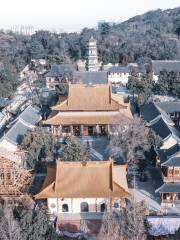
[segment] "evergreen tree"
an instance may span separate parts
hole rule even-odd
[[[48,240],[52,239],[54,240],[59,239],[55,231],[49,221],[45,211],[41,210],[25,210],[21,213],[20,218],[20,225],[22,237],[23,240]]]
[[[43,161],[50,162],[55,160],[58,148],[58,145],[55,137],[53,134],[46,130],[41,128],[36,128],[32,131],[27,133],[24,137],[22,142],[20,146],[23,150],[27,151],[28,155],[27,162],[27,167],[31,168],[35,168],[37,165]]]
[[[166,70],[162,70],[164,71],[161,71],[156,84],[156,93],[162,95],[168,95],[169,91],[170,91],[169,76],[168,72]]]
[[[151,72],[147,72],[143,74],[135,73],[137,72],[132,72],[132,76],[129,77],[128,83],[127,87],[133,91],[133,96],[135,92],[138,96],[138,106],[141,107],[150,101],[150,99],[153,93],[153,89],[154,85],[152,78],[152,74]]]
[[[65,161],[81,161],[85,160],[86,156],[86,152],[83,146],[79,143],[73,138],[71,138],[67,140],[67,144],[63,145],[61,149],[61,159]]]

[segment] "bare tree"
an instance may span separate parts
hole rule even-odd
[[[137,202],[131,202],[126,208],[122,208],[120,211],[116,210],[113,210],[109,212],[105,213],[104,217],[102,221],[102,225],[100,231],[98,235],[97,240],[122,240],[126,239],[131,240],[147,240],[146,229],[147,224],[146,226],[145,216],[146,208],[143,202],[135,203]]]
[[[134,119],[133,120],[125,121],[121,122],[118,126],[115,127],[113,136],[111,139],[109,147],[111,157],[122,157],[130,164],[138,163],[139,161],[140,160],[144,158],[144,152],[149,149],[148,138],[149,129],[146,127],[142,119],[138,117],[134,117]]]
[[[113,210],[115,211],[112,211],[105,213],[102,221],[102,225],[100,231],[98,235],[97,240],[119,240],[121,239],[120,232],[121,217],[121,212],[117,210]]]
[[[122,209],[122,219],[120,231],[120,235],[124,237],[126,238],[124,239],[139,240],[147,240],[146,229],[147,231],[146,226],[148,229],[148,225],[145,219],[146,219],[145,215],[146,211],[146,207],[144,203],[145,202],[136,202],[132,201],[126,208]]]
[[[0,240],[21,240],[21,230],[19,225],[17,221],[14,217],[13,213],[13,209],[11,205],[5,204],[3,207],[3,212],[0,218]]]
[[[11,203],[11,205],[15,205],[15,204],[23,206],[27,208],[31,208],[33,206],[33,202],[32,198],[28,195],[29,187],[31,185],[32,179],[32,175],[30,171],[22,168],[19,166],[14,162],[8,159],[1,157],[0,166],[1,183],[0,186],[0,199],[1,203],[5,203],[7,204]]]

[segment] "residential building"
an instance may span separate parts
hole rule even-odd
[[[18,149],[18,145],[21,143],[24,136],[27,132],[33,130],[37,124],[38,124],[41,119],[41,115],[39,111],[39,109],[37,109],[31,106],[28,106],[11,124],[10,129],[8,129],[0,140],[0,148],[6,149],[8,151],[12,152],[16,152]]]
[[[153,102],[145,106],[143,112],[143,117],[147,124],[147,126],[153,129],[157,135],[159,135],[162,140],[163,144],[161,147],[161,149],[168,149],[179,143],[180,143],[180,133],[178,129],[176,128],[175,124],[169,115],[165,112],[161,106],[163,103],[162,104]]]
[[[119,84],[125,86],[127,85],[128,81],[128,79],[131,74],[132,69],[135,68],[137,69],[138,67],[139,66],[135,63],[131,63],[125,66],[116,65],[109,68],[108,71],[108,82],[115,84]]]
[[[128,83],[128,78],[130,75],[130,71],[128,67],[126,66],[114,66],[110,68],[109,67],[108,74],[108,81],[112,83],[120,84],[125,85]]]
[[[130,195],[129,193],[126,176],[126,165],[114,165],[113,160],[105,161],[93,161],[71,162],[65,162],[58,160],[55,166],[47,167],[47,174],[41,191],[34,198],[39,199],[46,200],[48,209],[50,214],[57,215],[61,224],[71,223],[75,218],[77,222],[82,219],[93,220],[102,218],[102,213],[110,210],[111,209],[119,209],[125,206],[126,202]]]
[[[90,84],[86,85],[78,84],[69,84],[69,89],[68,98],[64,101],[57,105],[52,108],[53,112],[47,120],[43,122],[46,125],[50,126],[53,134],[60,136],[68,136],[72,135],[79,136],[92,136],[113,134],[114,125],[116,125],[125,120],[132,119],[132,116],[129,103],[125,103],[118,95],[112,93],[111,84],[104,84],[94,85]]]
[[[180,102],[157,102],[156,105],[168,114],[174,123],[176,127],[180,127]]]
[[[62,64],[60,65],[52,65],[50,71],[45,75],[46,81],[46,87],[52,90],[55,90],[56,88],[56,86],[58,86],[62,83],[66,83],[74,81],[73,80],[73,76],[75,69],[73,65],[71,64]]]

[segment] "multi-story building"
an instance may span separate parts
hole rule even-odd
[[[162,140],[162,145],[160,149],[156,149],[157,153],[157,164],[160,168],[163,182],[161,186],[155,192],[160,194],[161,202],[162,207],[173,207],[180,203],[180,133],[178,129],[178,123],[177,119],[174,119],[175,114],[173,113],[179,112],[179,103],[169,102],[157,102],[155,103],[151,103],[145,107],[144,112],[144,118],[146,121],[148,126],[154,130],[156,134],[160,136]]]
[[[163,185],[155,191],[160,194],[161,200],[161,205],[167,207],[173,207],[177,204],[180,204],[180,151],[178,152],[177,152],[173,155],[169,157],[168,158],[165,162],[161,163],[162,178],[164,183],[163,184]]]
[[[129,103],[124,103],[123,99],[116,95],[112,93],[111,85],[105,84],[94,85],[90,84],[89,85],[75,84],[69,84],[69,89],[68,98],[64,101],[57,105],[52,108],[53,111],[51,115],[47,120],[43,122],[45,125],[49,125],[53,134],[60,136],[68,136],[72,135],[79,136],[88,136],[107,135],[113,133],[113,126],[118,124],[122,121],[132,119],[132,116]]]

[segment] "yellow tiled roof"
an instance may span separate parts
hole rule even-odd
[[[100,124],[105,125],[109,124],[113,125],[114,124],[118,124],[122,121],[129,119],[131,119],[131,115],[128,116],[126,111],[120,111],[122,112],[118,112],[115,114],[102,114],[102,115],[94,113],[95,114],[91,114],[81,115],[82,114],[72,115],[70,113],[69,117],[68,115],[64,116],[63,114],[58,114],[51,118],[50,118],[43,122],[44,124],[57,126],[60,125],[89,125],[87,124],[92,125]]]
[[[45,187],[45,185],[40,193],[35,196],[38,199],[43,199],[51,197],[77,198],[112,197],[126,198],[129,194],[126,177],[126,165],[115,166],[112,161],[106,161],[96,162],[92,161],[86,162],[68,162],[58,161],[56,167],[56,175],[54,175],[54,181],[51,183],[50,179],[52,175],[52,171],[50,172],[48,170],[45,182],[47,183],[49,181],[49,185]]]
[[[106,111],[104,110],[114,111],[119,109],[119,103],[112,98],[111,95],[111,85],[107,84],[92,85],[76,84],[69,84],[69,90],[68,99],[56,106],[52,108],[53,110],[64,111],[78,111],[78,110],[82,111],[86,110],[87,111]]]

